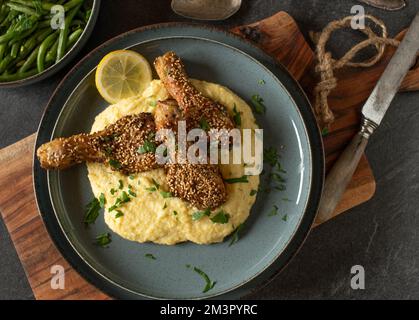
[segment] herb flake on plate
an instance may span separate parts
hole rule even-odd
[[[270,217],[278,215],[278,211],[279,209],[277,205],[274,205],[270,212],[269,212],[268,216],[270,216]]]
[[[237,107],[235,103],[233,109],[233,119],[237,127],[240,127],[242,123],[241,117],[241,113],[237,111]]]
[[[203,271],[200,269],[196,267],[194,267],[193,270],[203,278],[206,284],[202,292],[205,293],[212,289],[213,289],[216,284],[216,282],[211,281],[211,280],[207,274]],[[189,264],[188,266],[187,264],[187,268],[190,268]]]
[[[117,214],[116,212],[115,219],[116,219],[120,218],[124,216],[124,213],[120,210],[116,210]]]
[[[256,94],[252,96],[251,101],[253,105],[254,109],[257,114],[265,114],[266,112],[266,106],[264,105],[264,101],[259,94]]]
[[[104,201],[104,196],[102,193],[100,197],[101,200],[95,198],[86,205],[86,211],[84,219],[84,223],[87,225],[94,224],[97,219],[99,215],[100,209],[103,208],[105,200]]]
[[[95,241],[96,245],[103,247],[108,247],[112,240],[111,239],[111,235],[108,233],[104,233],[99,235],[95,238]]]
[[[167,198],[172,198],[173,196],[171,192],[168,192],[160,191],[160,193],[162,196],[162,197],[166,199]]]
[[[244,224],[240,224],[235,230],[231,238],[231,240],[229,246],[231,246],[237,242],[238,242],[240,234],[239,236],[239,234],[243,228],[244,226]]]
[[[153,132],[152,134],[150,134],[148,138],[144,141],[143,145],[138,148],[137,153],[142,154],[148,153],[151,152],[155,152],[157,147],[154,141],[153,142],[155,135]]]
[[[195,212],[192,216],[192,220],[195,221],[197,221],[201,219],[205,216],[210,216],[211,212],[209,208],[204,211],[199,211]]]
[[[230,215],[223,210],[220,211],[213,217],[209,219],[214,223],[220,224],[224,224],[228,223],[230,216]]]
[[[199,123],[201,129],[205,131],[209,131],[210,129],[210,127],[207,120],[203,117],[203,119],[202,117]]]
[[[110,161],[109,159],[109,164],[112,168],[116,169],[120,169],[122,168],[122,164],[117,160],[111,159]]]
[[[152,260],[157,260],[155,256],[153,254],[149,253],[145,254],[145,257]]]
[[[102,192],[99,197],[99,202],[100,208],[104,208],[104,207],[106,203],[106,199],[104,194]]]
[[[248,176],[244,175],[242,177],[238,178],[236,178],[224,179],[225,182],[229,184],[242,183],[246,183],[250,182],[248,180]]]

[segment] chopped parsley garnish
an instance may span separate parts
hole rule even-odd
[[[167,208],[167,203],[165,201],[163,208],[163,210]]]
[[[270,216],[274,216],[278,215],[278,208],[279,210],[278,206],[274,205],[274,206],[268,215],[268,216],[272,217]]]
[[[257,194],[258,192],[258,190],[253,190],[255,189],[251,190],[250,195],[251,196],[253,196]]]
[[[283,184],[279,184],[281,185],[274,186],[274,189],[278,191],[284,191],[286,190],[286,186]]]
[[[157,101],[153,100],[149,102],[149,105],[152,107],[156,107],[157,105]]]
[[[115,169],[120,169],[122,168],[122,164],[119,161],[112,159],[110,160],[109,161],[109,165]]]
[[[236,104],[234,104],[233,113],[233,119],[236,125],[236,126],[240,127],[242,123],[241,118],[241,113],[237,111]]]
[[[130,185],[128,185],[128,194],[133,197],[137,197],[137,194],[132,190],[132,186]]]
[[[323,137],[327,136],[329,134],[329,130],[326,126],[325,128],[323,128],[321,133]]]
[[[197,221],[201,219],[205,216],[210,216],[211,212],[209,208],[204,211],[199,211],[195,212],[192,216],[192,220],[195,221]]]
[[[235,230],[231,238],[231,240],[229,246],[231,246],[236,243],[239,239],[239,234],[242,229],[243,229],[244,225],[245,224],[240,224]]]
[[[264,104],[264,100],[259,96],[261,95],[255,94],[257,95],[253,95],[251,99],[254,109],[257,114],[265,114],[266,112],[266,107]]]
[[[131,201],[128,194],[124,191],[123,191],[121,195],[121,196],[116,199],[115,204],[108,209],[108,212],[111,212],[122,206],[122,205]]]
[[[152,182],[156,188],[157,189],[161,188],[160,187],[160,184],[153,178],[152,177]]]
[[[286,181],[281,175],[280,173],[274,172],[275,173],[271,173],[270,175],[273,180],[280,183],[285,183]]]
[[[229,184],[242,183],[246,183],[250,182],[248,180],[248,176],[245,175],[239,178],[224,179],[225,182]]]
[[[108,233],[103,233],[105,234],[101,234],[96,237],[95,240],[96,245],[103,247],[107,247],[111,242],[111,235]]]
[[[265,162],[266,162],[273,167],[278,163],[279,155],[279,154],[276,148],[272,147],[271,147],[264,149],[264,158]]]
[[[160,195],[161,194],[163,198],[169,198],[173,197],[172,193],[170,192],[168,192],[160,191]]]
[[[288,215],[286,213],[282,218],[282,219],[285,223],[288,219]]]
[[[144,255],[146,256],[144,257],[151,259],[152,260],[156,260],[156,258],[153,254],[149,253],[148,253]]]
[[[205,118],[201,118],[200,122],[199,123],[201,129],[205,131],[209,131],[210,129],[210,127],[206,119]]]
[[[273,147],[269,147],[264,150],[264,161],[268,163],[273,168],[273,172],[269,175],[273,183],[272,188],[279,191],[283,191],[287,189],[285,185],[286,179],[281,175],[287,172],[281,167],[280,160],[279,162],[280,157],[279,153],[277,149]]]
[[[157,147],[154,141],[155,134],[153,133],[149,135],[148,139],[146,139],[143,144],[143,145],[138,148],[137,153],[142,154],[150,152],[155,152]]]
[[[158,190],[157,189],[156,187],[148,187],[150,188],[146,188],[144,189],[150,192],[154,192]]]
[[[116,210],[117,214],[116,212],[115,219],[116,219],[121,217],[125,215],[124,214],[121,210]]]
[[[111,195],[113,195],[118,191],[116,189],[112,188],[110,191]]]
[[[86,212],[84,220],[84,223],[86,223],[86,225],[94,224],[99,215],[100,207],[101,209],[100,201],[96,198],[95,197],[92,201],[87,204],[86,208]]]
[[[214,217],[210,218],[213,223],[222,224],[224,224],[228,223],[230,217],[231,216],[224,211],[222,209],[221,211],[217,213]]]
[[[196,267],[195,266],[193,270],[201,276],[204,280],[206,284],[202,292],[205,293],[212,289],[215,286],[216,282],[212,282],[209,277],[205,272],[200,269]],[[190,267],[191,266],[187,267],[190,268]]]
[[[174,216],[177,216],[178,215],[177,211],[173,211]]]
[[[129,178],[130,180],[134,180],[135,178],[135,176],[134,175],[130,175]]]
[[[266,81],[262,79],[261,78],[258,82],[258,84],[262,85],[266,84]]]
[[[124,185],[122,180],[119,180],[119,186],[118,187],[120,190],[123,189]]]
[[[104,194],[102,192],[99,197],[99,202],[100,208],[104,208],[104,207],[106,203],[106,199]]]

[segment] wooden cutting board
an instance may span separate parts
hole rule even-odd
[[[41,299],[108,299],[110,298],[85,281],[64,259],[53,244],[37,211],[32,182],[32,161],[35,138],[34,134],[0,151],[0,210],[36,298]],[[274,16],[249,26],[235,28],[233,31],[255,42],[282,62],[302,85],[310,97],[315,81],[313,75],[314,54],[292,18],[284,12],[280,12]],[[368,96],[392,54],[394,50],[388,50],[386,56],[377,66],[364,70],[345,70],[339,76],[339,87],[331,94],[330,103],[337,116],[337,120],[331,129],[331,134],[324,139],[328,168],[355,133],[359,124],[359,108]],[[373,196],[375,189],[374,177],[365,156],[361,162],[335,214],[338,214],[368,200]],[[65,269],[66,281],[64,290],[52,290],[50,284],[51,276],[50,270],[53,265],[62,265]],[[415,70],[410,73],[403,86],[403,90],[419,90],[419,71]]]

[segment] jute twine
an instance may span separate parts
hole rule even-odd
[[[341,58],[337,60],[333,58],[331,53],[326,51],[326,45],[329,40],[332,33],[340,29],[351,27],[351,22],[354,16],[349,16],[342,19],[329,23],[318,36],[312,35],[313,40],[316,44],[316,56],[317,60],[316,71],[320,76],[320,80],[315,89],[315,102],[314,109],[320,128],[326,128],[334,121],[335,117],[328,104],[328,97],[330,93],[337,85],[337,80],[333,72],[345,66],[352,67],[370,67],[377,63],[382,57],[385,51],[386,45],[398,46],[399,41],[394,39],[388,38],[387,28],[383,22],[375,17],[370,15],[364,15],[365,21],[368,19],[380,28],[380,34],[375,33],[371,28],[367,26],[363,29],[358,29],[369,38],[357,44],[353,47]],[[359,51],[369,46],[374,46],[378,52],[374,56],[364,61],[358,62],[351,61]]]

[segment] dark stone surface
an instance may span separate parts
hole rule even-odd
[[[415,165],[419,160],[419,145],[416,138],[419,134],[418,92],[398,95],[382,125],[372,139],[367,152],[377,180],[377,192],[372,200],[317,228],[310,235],[301,251],[286,269],[268,286],[251,297],[258,299],[304,299],[335,298],[358,299],[419,298],[419,218],[417,214],[419,183],[419,172]],[[54,77],[36,85],[18,89],[0,90],[0,149],[32,133],[36,130],[44,108],[55,87],[65,74],[65,70]],[[348,15],[352,6],[358,2],[351,0],[245,0],[239,13],[227,21],[216,24],[228,27],[258,20],[273,14],[279,10],[285,10],[295,18],[302,30],[319,30],[332,20]],[[78,59],[107,39],[133,28],[154,23],[183,20],[171,12],[167,0],[103,0],[101,13],[93,35]],[[1,220],[0,225],[0,299],[31,299],[33,296],[5,227]],[[407,26],[419,8],[419,2],[410,0],[407,8],[401,11],[390,13],[368,7],[366,11],[383,19],[387,23],[391,36]],[[366,290],[355,291],[350,288],[350,268],[358,264],[364,266],[366,274]],[[329,48],[336,54],[342,53],[357,37],[351,33],[339,33]]]

